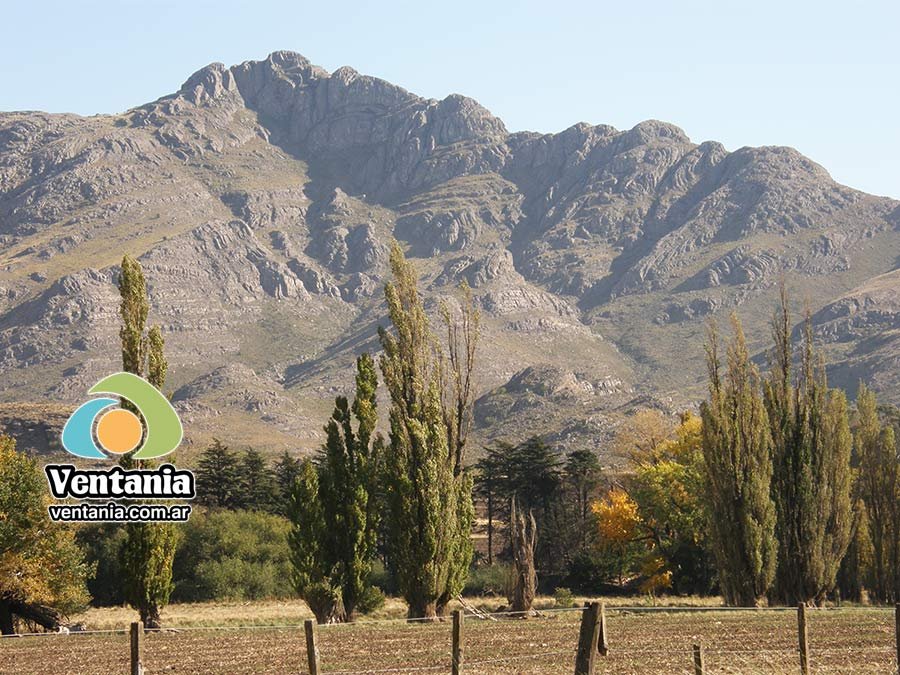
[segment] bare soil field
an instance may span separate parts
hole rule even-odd
[[[624,674],[693,673],[692,644],[703,645],[707,673],[799,673],[796,611],[775,609],[733,610],[702,608],[607,608],[609,655],[599,659],[598,672]],[[307,672],[303,625],[279,627],[181,627],[145,636],[144,673],[246,674]],[[316,629],[323,675],[375,673],[449,673],[451,634],[450,622],[422,624],[383,619],[348,625],[323,626]],[[495,621],[466,617],[464,629],[465,672],[482,675],[572,673],[581,612],[549,610],[528,620],[500,617]],[[812,674],[868,673],[882,675],[896,674],[893,609],[846,608],[808,611]],[[30,674],[113,675],[128,672],[129,638],[125,631],[26,637],[0,639],[0,673]]]

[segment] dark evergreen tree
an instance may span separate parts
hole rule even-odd
[[[197,503],[216,508],[237,508],[242,499],[242,483],[240,462],[238,456],[218,439],[214,438],[211,444],[203,451],[198,462],[195,474],[197,497]]]
[[[300,473],[292,488],[289,515],[292,525],[288,538],[294,585],[298,594],[309,606],[319,624],[327,624],[342,620],[344,615],[340,590],[333,582],[336,571],[330,563],[331,557],[326,549],[328,536],[323,507],[319,495],[318,473],[312,461],[308,459],[301,464]]]
[[[487,520],[487,554],[486,561],[488,565],[492,565],[494,561],[494,550],[495,526],[499,515],[498,508],[502,508],[505,497],[501,484],[502,474],[504,469],[502,456],[497,451],[497,445],[493,448],[485,448],[485,455],[475,463],[474,491],[477,497],[481,499],[485,505]]]
[[[377,376],[374,359],[367,353],[357,358],[356,394],[351,408],[344,396],[336,399],[334,412],[325,429],[328,440],[318,461],[319,479],[319,496],[322,503],[326,529],[325,552],[334,559],[329,561],[338,572],[332,583],[340,589],[346,620],[353,620],[360,602],[368,587],[368,581],[376,551],[377,511],[373,493],[383,441],[374,435],[377,420],[376,401]]]
[[[563,482],[571,496],[571,502],[573,509],[572,525],[569,529],[574,529],[574,543],[577,548],[583,548],[587,546],[594,528],[591,517],[591,505],[602,482],[602,470],[598,456],[592,450],[578,449],[567,454],[562,470]]]
[[[292,488],[294,483],[300,475],[301,463],[300,459],[291,455],[286,449],[281,455],[275,464],[273,470],[278,490],[278,512],[283,515],[288,515],[289,504]]]
[[[240,492],[238,503],[239,507],[250,510],[273,511],[277,509],[278,501],[278,492],[274,474],[268,466],[262,454],[254,448],[247,448],[241,458],[239,466]]]
[[[327,440],[317,460],[316,477],[304,476],[305,483],[295,488],[292,511],[294,558],[297,566],[298,591],[311,596],[311,603],[321,603],[330,620],[352,620],[369,587],[369,577],[376,552],[377,510],[372,494],[378,475],[378,463],[382,448],[382,439],[374,435],[377,420],[376,403],[377,376],[374,361],[370,355],[364,354],[357,359],[356,394],[351,407],[346,397],[337,397],[332,416],[325,428]],[[302,499],[316,499],[316,504],[304,504]],[[335,597],[341,602],[332,604],[330,597]]]
[[[513,532],[511,528],[511,502],[515,499],[522,513],[532,513],[539,531],[553,532],[554,536],[538,537],[534,556],[536,563],[546,580],[552,581],[558,577],[574,552],[570,550],[577,537],[577,527],[579,519],[567,501],[569,496],[564,488],[561,463],[555,451],[539,438],[533,437],[517,445],[499,442],[485,449],[485,454],[478,464],[480,470],[477,476],[479,496],[483,499],[490,498],[492,540],[495,519],[508,523],[504,552],[508,557],[513,555]]]

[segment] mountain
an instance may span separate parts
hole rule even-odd
[[[458,95],[432,101],[344,66],[331,74],[296,53],[280,52],[232,67],[214,63],[191,76],[177,92],[118,115],[81,116],[35,112],[0,113],[0,420],[17,429],[35,428],[34,406],[74,406],[97,379],[118,367],[116,266],[125,252],[138,256],[148,276],[152,322],[162,324],[170,363],[170,392],[195,445],[216,435],[233,444],[305,450],[318,446],[335,395],[349,390],[354,357],[362,350],[377,350],[376,326],[386,322],[382,293],[390,238],[401,240],[421,272],[427,306],[434,312],[464,278],[473,287],[484,316],[477,432],[479,442],[541,433],[561,447],[602,447],[618,420],[639,406],[674,410],[694,404],[704,393],[703,339],[706,321],[740,313],[754,349],[763,350],[782,273],[800,306],[807,302],[835,383],[855,390],[858,377],[870,379],[884,399],[900,404],[900,203],[840,186],[819,166],[789,147],[742,148],[731,153],[716,142],[694,143],[674,125],[648,120],[627,131],[581,123],[557,134],[515,133],[474,100]],[[20,422],[23,403],[32,415],[30,424]]]

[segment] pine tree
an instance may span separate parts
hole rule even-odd
[[[449,445],[442,383],[447,380],[441,371],[441,357],[419,296],[415,271],[396,242],[392,246],[390,261],[394,279],[385,286],[385,294],[394,331],[378,330],[384,352],[380,365],[390,396],[390,442],[385,454],[383,475],[387,497],[385,530],[388,560],[408,605],[408,616],[434,618],[446,605],[446,601],[462,590],[472,555],[470,535],[474,514],[471,498],[471,479],[467,472],[456,471],[456,450]]]
[[[564,481],[573,495],[573,503],[575,512],[577,544],[582,547],[586,546],[588,534],[591,528],[590,517],[590,507],[594,494],[601,484],[602,470],[599,459],[595,453],[589,450],[577,449],[568,453],[562,470]]]
[[[288,516],[291,493],[294,483],[300,475],[301,463],[300,459],[292,456],[285,449],[274,466],[273,471],[278,491],[278,504],[277,511],[282,515]]]
[[[239,468],[240,494],[237,505],[241,508],[252,510],[267,511],[274,510],[277,505],[277,488],[274,475],[266,463],[265,459],[259,451],[253,448],[247,448],[241,458]]]
[[[821,603],[834,587],[840,565],[850,543],[853,521],[851,494],[852,473],[850,463],[852,446],[846,397],[842,392],[828,388],[823,364],[813,350],[810,318],[805,321],[804,342],[800,374],[794,383],[792,373],[791,323],[786,292],[782,285],[781,304],[773,320],[774,351],[772,372],[765,386],[765,401],[772,431],[773,480],[772,492],[776,510],[776,534],[778,541],[778,564],[772,594],[773,600],[792,605],[801,602]]]
[[[495,524],[499,515],[498,508],[503,500],[500,481],[502,476],[503,464],[502,456],[497,453],[495,448],[486,448],[485,455],[475,463],[476,472],[474,480],[474,491],[477,496],[482,499],[486,509],[487,523],[487,565],[493,565]]]
[[[893,428],[890,424],[882,424],[879,418],[876,397],[874,393],[861,383],[857,397],[858,421],[856,431],[856,444],[859,461],[859,491],[864,502],[868,521],[868,529],[872,547],[872,596],[880,602],[897,602],[900,598],[900,457],[898,457]]]
[[[211,444],[204,450],[199,459],[195,473],[197,502],[206,506],[221,508],[237,508],[241,498],[241,478],[239,460],[236,454],[226,446],[218,439],[214,438]]]
[[[711,326],[706,347],[709,378],[709,399],[701,405],[703,451],[705,467],[705,479],[710,512],[709,527],[723,594],[729,605],[756,606],[768,590],[774,577],[776,560],[775,513],[770,491],[772,477],[771,436],[767,414],[760,393],[760,379],[757,369],[751,364],[742,328],[738,319],[732,315],[734,337],[727,350],[727,366],[723,375],[715,325]]]
[[[167,603],[172,590],[172,565],[178,541],[178,532],[173,523],[128,523],[126,527],[126,540],[122,546],[121,557],[125,598],[138,612],[146,627],[156,629],[161,626],[160,611]],[[149,310],[145,280],[140,264],[128,254],[122,260],[119,288],[121,298],[120,313],[122,324],[120,331],[124,371],[140,376],[146,373],[151,384],[161,390],[164,385],[168,367],[163,354],[164,342],[160,329],[155,325],[145,337],[146,322]],[[135,463],[127,454],[121,461],[128,468]],[[123,402],[123,406],[137,412],[129,402]],[[147,464],[141,461],[139,468]]]

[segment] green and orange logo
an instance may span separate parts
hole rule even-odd
[[[162,393],[141,377],[125,372],[119,372],[104,378],[90,389],[88,394],[105,396],[89,400],[76,409],[66,422],[62,434],[62,444],[66,451],[75,456],[88,459],[105,459],[111,455],[121,455],[137,449],[132,458],[139,460],[152,459],[167,455],[177,448],[183,437],[182,423],[172,405]],[[140,413],[140,417],[130,410],[121,406],[121,399],[129,401]],[[120,398],[108,398],[111,394]]]

